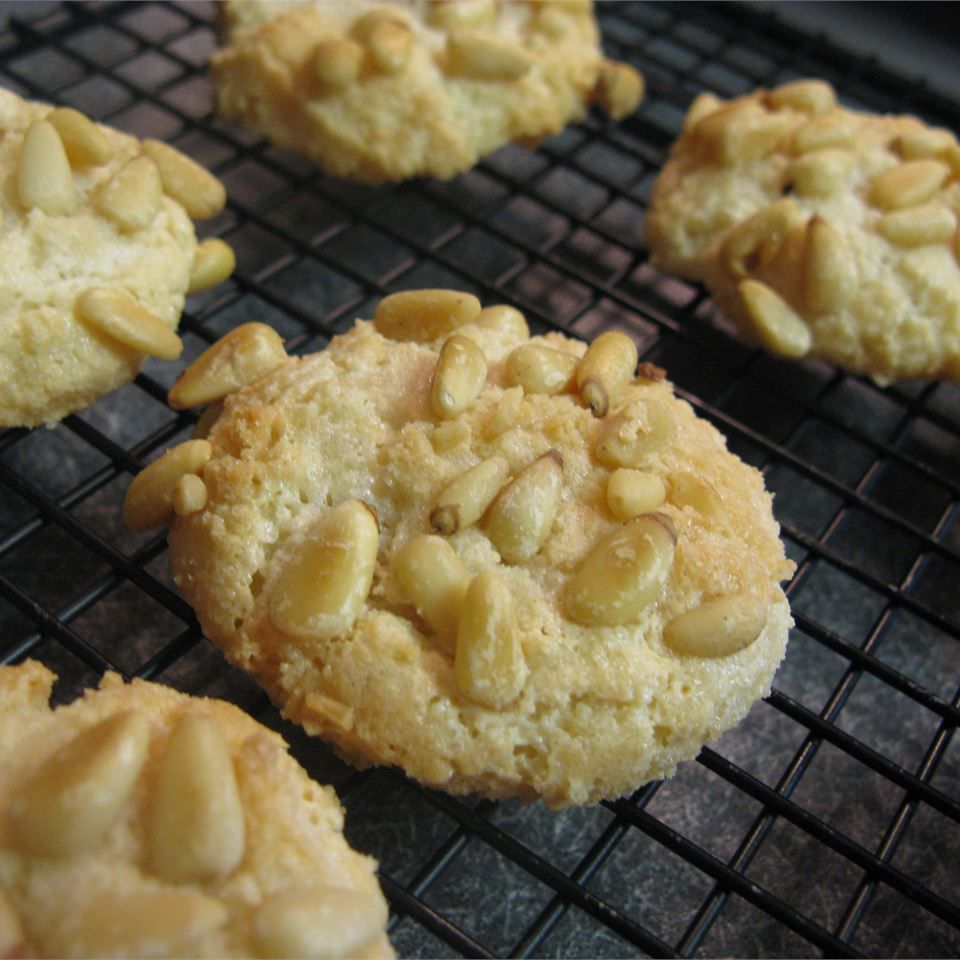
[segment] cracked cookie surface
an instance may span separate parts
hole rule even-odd
[[[960,147],[951,131],[931,128],[912,116],[871,115],[838,105],[833,88],[821,81],[806,79],[725,102],[705,93],[692,103],[683,130],[653,188],[646,224],[646,240],[655,266],[706,283],[716,301],[745,337],[784,357],[819,356],[883,384],[902,379],[960,378],[960,277],[957,218],[960,207]]]

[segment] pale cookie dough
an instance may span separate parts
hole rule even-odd
[[[51,710],[47,704],[55,675],[38,662],[0,670],[0,957],[393,957],[384,929],[388,911],[375,875],[375,861],[352,850],[342,836],[343,814],[332,789],[315,784],[288,754],[283,739],[224,701],[190,697],[158,684],[140,681],[126,684],[114,673],[74,703]]]
[[[655,266],[705,282],[717,302],[747,338],[784,357],[823,357],[852,372],[868,374],[881,384],[909,378],[960,378],[960,278],[957,219],[960,208],[960,148],[952,132],[928,127],[914,117],[869,115],[838,106],[833,88],[820,80],[794,82],[725,103],[705,93],[689,109],[684,130],[654,186],[646,223],[646,240]]]
[[[239,328],[196,361],[170,393],[175,406],[216,401],[235,386],[208,435],[173,448],[135,477],[124,504],[128,523],[144,528],[168,521],[172,573],[213,641],[262,684],[287,717],[331,741],[354,764],[394,764],[427,785],[453,791],[544,798],[552,806],[594,803],[665,775],[739,720],[769,688],[792,622],[779,581],[791,574],[761,475],[727,451],[722,436],[677,397],[659,369],[637,364],[637,348],[623,333],[605,333],[590,347],[557,334],[530,338],[522,314],[508,306],[481,309],[474,296],[446,291],[413,291],[384,298],[374,317],[302,360],[266,348],[265,328]]]
[[[175,332],[187,293],[213,286],[232,271],[234,259],[228,246],[218,239],[198,244],[191,219],[214,216],[226,202],[223,187],[213,176],[175,149],[157,141],[143,141],[93,122],[76,111],[28,101],[0,88],[0,168],[6,184],[0,194],[0,427],[29,426],[57,421],[133,379],[147,355],[173,360],[183,347]]]
[[[643,80],[633,67],[604,59],[591,3],[577,0],[500,3],[496,0],[410,0],[385,4],[369,0],[329,0],[325,2],[228,0],[220,6],[224,46],[212,59],[218,112],[226,119],[242,123],[280,147],[307,156],[328,174],[372,182],[429,176],[446,179],[474,166],[479,158],[513,141],[538,141],[583,118],[593,101],[618,120],[634,110],[643,96]]]

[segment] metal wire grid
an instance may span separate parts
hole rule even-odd
[[[190,431],[191,416],[170,412],[163,399],[180,366],[149,363],[135,383],[50,430],[0,432],[0,661],[38,657],[61,673],[56,696],[69,700],[108,668],[232,700],[288,736],[298,759],[345,800],[349,840],[379,858],[397,952],[408,956],[957,955],[960,937],[954,863],[960,847],[960,755],[950,739],[960,717],[960,522],[960,391],[955,385],[911,384],[883,390],[819,363],[783,364],[742,345],[717,326],[705,291],[651,270],[639,240],[648,191],[692,95],[707,87],[725,97],[808,74],[831,80],[851,106],[915,113],[960,130],[960,106],[764,15],[729,4],[603,4],[599,12],[608,54],[634,62],[646,74],[649,96],[637,115],[618,125],[592,117],[534,150],[507,148],[449,184],[422,182],[373,189],[337,182],[213,117],[206,61],[215,44],[212,6],[146,3],[21,5],[0,41],[0,84],[28,96],[70,105],[123,129],[172,141],[215,170],[229,187],[230,205],[204,232],[224,236],[238,252],[238,274],[224,287],[191,300],[182,325],[186,362],[225,331],[251,318],[273,323],[297,352],[317,349],[391,289],[450,285],[522,307],[536,330],[557,329],[587,338],[614,325],[635,336],[644,358],[666,367],[681,394],[728,436],[731,448],[764,471],[797,573],[788,589],[798,625],[772,695],[741,725],[666,782],[594,809],[552,813],[538,806],[455,799],[419,789],[391,770],[356,773],[279,718],[264,697],[215,654],[167,577],[164,538],[124,531],[118,509],[131,473]]]

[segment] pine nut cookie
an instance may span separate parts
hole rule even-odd
[[[224,46],[212,59],[218,111],[227,120],[238,121],[282,148],[307,156],[328,174],[370,182],[393,181],[422,175],[447,179],[475,165],[479,158],[513,141],[535,141],[557,133],[568,123],[582,119],[593,101],[617,119],[634,111],[643,96],[643,79],[632,67],[603,58],[590,1],[576,0],[501,3],[497,0],[430,0],[307,2],[300,0],[226,0],[221,7]]]
[[[47,705],[55,674],[30,660],[19,667],[0,667],[0,726],[4,747],[0,763],[0,955],[7,957],[393,957],[384,929],[387,912],[371,859],[351,850],[342,836],[343,814],[332,789],[315,784],[287,753],[284,741],[228,702],[187,696],[163,685],[106,675],[97,690],[52,711]]]
[[[747,338],[784,357],[820,356],[847,370],[869,375],[882,385],[899,379],[960,378],[960,278],[957,217],[960,206],[960,147],[951,131],[931,128],[912,116],[875,116],[839,106],[833,88],[820,80],[803,80],[725,102],[703,93],[690,106],[683,131],[653,188],[645,235],[654,265],[706,283],[716,301]]]
[[[675,395],[660,370],[637,364],[637,348],[625,334],[609,331],[588,346],[558,334],[530,337],[522,313],[453,291],[409,291],[382,299],[372,322],[361,321],[317,355],[285,358],[277,335],[264,326],[240,327],[201,356],[170,391],[173,406],[224,403],[208,434],[169,450],[133,480],[124,506],[128,524],[140,529],[168,522],[172,574],[215,644],[265,688],[287,717],[331,741],[351,763],[397,765],[422,783],[450,791],[544,799],[554,806],[594,803],[665,775],[739,720],[770,685],[792,622],[779,581],[791,574],[760,474],[727,451],[722,436]]]
[[[29,426],[57,421],[133,379],[146,356],[174,359],[183,347],[175,331],[187,293],[217,284],[233,270],[233,252],[219,239],[198,244],[192,220],[214,216],[223,207],[226,195],[219,181],[180,152],[156,140],[143,141],[94,122],[76,110],[26,100],[0,88],[0,168],[7,179],[0,196],[0,427]]]

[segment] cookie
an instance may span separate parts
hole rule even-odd
[[[4,748],[0,764],[0,952],[3,956],[108,957],[392,957],[384,931],[387,909],[375,876],[375,861],[350,849],[342,835],[343,815],[332,789],[315,784],[287,753],[284,741],[229,703],[188,696],[158,684],[138,680],[126,685],[116,674],[106,674],[98,689],[52,711],[47,705],[55,675],[36,661],[0,669],[0,726]]]
[[[590,347],[556,333],[530,337],[522,313],[506,305],[482,309],[475,296],[449,291],[409,291],[382,299],[372,322],[361,321],[317,355],[286,358],[275,332],[258,325],[238,328],[199,358],[170,391],[174,406],[224,402],[207,435],[172,448],[133,479],[124,504],[127,522],[140,529],[168,522],[172,574],[210,637],[234,664],[251,673],[289,718],[329,741],[352,763],[396,765],[424,784],[453,792],[545,799],[552,807],[593,803],[672,773],[678,763],[737,722],[768,689],[792,623],[779,581],[792,573],[760,474],[727,451],[722,436],[677,396],[659,368],[637,364],[637,348],[624,333],[605,332]]]
[[[646,224],[646,240],[655,266],[706,283],[716,302],[747,338],[784,357],[819,357],[884,384],[901,379],[960,378],[960,279],[957,214],[960,209],[960,149],[952,132],[930,128],[914,117],[872,115],[838,106],[834,90],[822,81],[805,79],[724,102],[703,93],[691,105],[684,128],[653,188]]]
[[[6,183],[0,198],[0,427],[29,426],[57,421],[133,379],[147,355],[172,360],[183,348],[175,332],[187,293],[215,285],[233,270],[233,253],[219,238],[197,243],[192,220],[215,215],[226,202],[220,182],[178,150],[156,140],[143,141],[94,122],[77,111],[25,100],[0,88],[0,168]]]
[[[308,157],[328,174],[370,182],[425,176],[447,179],[474,166],[479,158],[511,142],[538,141],[583,118],[593,101],[617,119],[633,112],[643,95],[643,80],[633,67],[604,59],[590,2],[499,3],[494,0],[411,1],[382,4],[367,0],[333,3],[292,0],[227,0],[221,7],[223,46],[211,59],[219,115],[245,125],[276,145]]]

